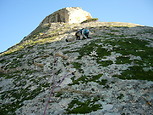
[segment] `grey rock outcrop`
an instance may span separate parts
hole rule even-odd
[[[42,21],[40,25],[42,24],[51,23],[61,22],[68,23],[80,23],[88,19],[92,18],[92,16],[90,15],[91,14],[83,10],[79,7],[66,7],[68,8],[64,8],[57,11],[48,16]]]

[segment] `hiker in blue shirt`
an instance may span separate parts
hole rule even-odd
[[[90,38],[89,35],[89,30],[84,28],[80,29],[79,31],[77,31],[75,35],[77,40],[87,39]]]

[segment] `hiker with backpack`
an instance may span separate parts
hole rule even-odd
[[[79,30],[75,33],[76,39],[77,40],[90,39],[89,35],[90,31],[87,29],[83,28]],[[75,40],[75,38],[70,38],[72,39],[69,38],[65,40],[67,41],[65,42],[70,42]]]
[[[87,39],[90,38],[89,35],[89,30],[84,28],[83,28],[79,30],[78,30],[75,35],[77,40]]]

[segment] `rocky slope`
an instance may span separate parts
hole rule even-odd
[[[153,28],[151,27],[141,26],[136,24],[113,22],[91,22],[89,23],[77,24],[55,23],[51,23],[40,26],[18,44],[12,47],[5,52],[0,54],[0,111],[1,115],[11,115],[15,114],[20,115],[40,115],[44,114],[49,115],[77,114],[98,115],[152,115],[153,111],[153,32]],[[91,31],[90,35],[92,39],[81,40],[77,40],[70,42],[66,42],[65,39],[74,37],[75,32],[81,28],[87,28]]]

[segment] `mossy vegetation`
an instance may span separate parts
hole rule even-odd
[[[6,59],[2,59],[1,58],[0,63],[6,63],[8,61]]]
[[[125,94],[121,94],[116,98],[119,99],[123,99],[124,95]]]
[[[109,54],[112,53],[106,50],[108,49],[103,48],[102,45],[98,45],[97,43],[101,43],[101,39],[96,39],[98,40],[94,40],[89,43],[85,45],[81,48],[78,50],[76,51],[79,52],[80,56],[78,56],[78,59],[81,59],[81,57],[87,55],[92,54],[90,53],[94,50],[97,52],[98,56],[95,56],[100,59],[104,57],[105,56],[111,55]]]
[[[80,84],[81,83],[82,84],[82,83],[88,83],[88,82],[96,82],[100,84],[103,84],[102,82],[103,82],[103,80],[102,81],[99,81],[99,78],[102,77],[102,74],[96,75],[95,76],[83,76],[79,78],[77,80],[74,80],[74,78],[71,79],[73,80],[73,83],[68,85]],[[106,82],[104,81],[104,82]],[[104,84],[105,84],[105,83]]]
[[[73,62],[72,65],[75,66],[73,67],[77,69],[81,68],[81,66],[82,64],[77,62]]]
[[[82,64],[77,62],[73,62],[72,64],[74,67],[75,68],[80,72],[83,72],[83,68],[82,70],[81,67]]]
[[[108,66],[114,63],[113,62],[113,61],[110,60],[102,61],[100,60],[101,59],[97,60],[97,63],[104,67]]]
[[[121,79],[125,79],[129,80],[133,79],[144,80],[148,80],[153,81],[153,71],[152,70],[144,71],[142,66],[132,66],[131,68],[130,66],[128,70],[124,70],[121,74],[122,75],[115,75],[112,77],[117,77]]]
[[[121,38],[123,39],[119,38],[114,38],[114,40],[110,41],[112,40],[108,40],[102,41],[106,44],[109,44],[113,46],[117,45],[120,47],[113,47],[113,51],[117,51],[115,52],[120,53],[123,55],[131,55],[129,54],[140,56],[142,56],[140,55],[145,56],[142,54],[142,50],[146,50],[147,52],[145,53],[148,53],[152,50],[150,49],[152,48],[145,46],[149,44],[146,40],[144,40],[133,38]]]
[[[16,59],[11,60],[13,61],[6,67],[10,69],[22,66],[22,62]]]
[[[122,56],[118,57],[116,59],[116,64],[120,64],[131,63],[133,61],[129,59],[131,58],[130,57]]]
[[[95,111],[99,109],[102,109],[102,105],[101,104],[97,104],[94,102],[96,102],[100,99],[98,98],[94,97],[96,98],[90,99],[90,98],[84,101],[80,101],[77,99],[72,100],[72,101],[69,105],[67,111],[66,109],[67,112],[65,113],[70,114],[84,114],[89,113],[93,111]]]
[[[103,79],[100,81],[97,82],[101,85],[105,85],[104,86],[107,84],[108,80],[107,79]]]
[[[55,95],[55,97],[59,97],[64,93],[60,92],[57,92]]]

